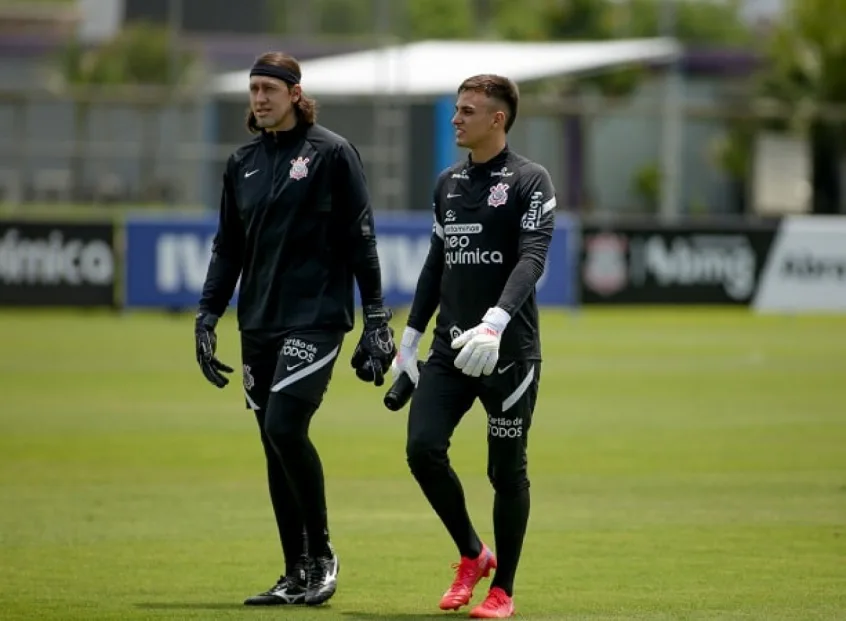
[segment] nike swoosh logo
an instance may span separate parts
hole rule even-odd
[[[290,371],[299,367],[303,365],[304,363],[305,362],[301,362],[293,365],[287,365],[286,368],[289,372]]]
[[[449,199],[462,196],[460,195],[462,194],[456,194],[448,193],[447,196],[448,200]]]
[[[503,367],[498,369],[498,374],[503,374],[515,364],[514,362],[511,363]]]
[[[244,177],[247,178],[248,178],[258,172],[259,172],[258,168],[257,170],[255,170],[245,173]]]

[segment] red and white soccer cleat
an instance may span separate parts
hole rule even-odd
[[[457,610],[471,601],[473,590],[482,578],[487,577],[498,565],[494,554],[484,543],[479,558],[473,559],[462,557],[459,563],[452,566],[456,569],[456,577],[452,584],[440,601],[440,609],[445,610]]]
[[[505,593],[500,587],[492,587],[485,600],[480,604],[472,609],[469,615],[470,618],[485,619],[508,618],[514,616],[515,610],[512,598]]]

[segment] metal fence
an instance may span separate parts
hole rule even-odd
[[[565,207],[581,213],[655,213],[660,208],[660,183],[671,160],[681,214],[744,214],[769,201],[784,204],[761,208],[798,212],[807,210],[811,160],[806,137],[758,134],[749,152],[736,154],[734,163],[718,155],[732,122],[742,119],[785,116],[789,111],[728,103],[722,96],[722,81],[687,83],[678,140],[668,161],[661,82],[657,79],[645,82],[635,95],[617,101],[599,97],[526,97],[510,137],[511,146],[548,167]],[[216,101],[202,94],[178,95],[158,90],[127,89],[96,92],[55,94],[47,91],[0,92],[0,202],[7,208],[35,204],[156,204],[177,207],[215,207],[223,162],[248,137],[243,128],[246,94],[243,103]],[[432,103],[426,100],[394,102],[339,99],[321,100],[320,121],[352,140],[362,153],[377,210],[429,209],[432,180],[438,171],[434,167],[432,136],[436,121]]]

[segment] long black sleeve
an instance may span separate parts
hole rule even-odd
[[[521,180],[519,195],[524,206],[519,243],[519,258],[507,281],[499,300],[497,306],[512,316],[526,300],[543,274],[545,268],[546,258],[554,229],[554,215],[556,200],[552,183],[547,171],[535,163],[532,168]]]
[[[444,244],[441,232],[439,237],[436,230],[432,236],[428,254],[420,273],[407,323],[408,326],[420,332],[425,332],[428,324],[438,307],[440,299],[440,287],[444,266]]]
[[[244,229],[235,201],[230,172],[231,159],[224,174],[219,213],[219,222],[212,246],[212,256],[210,261],[199,304],[199,310],[218,316],[222,316],[231,300],[242,269],[245,237]]]
[[[365,176],[359,153],[351,143],[342,143],[336,150],[334,194],[341,203],[341,215],[344,230],[351,254],[351,259],[354,273],[363,305],[381,305],[383,301],[381,278],[381,271],[376,240],[373,213]]]
[[[429,250],[418,280],[408,319],[407,325],[421,333],[425,331],[428,324],[440,304],[440,289],[445,263],[444,231],[442,218],[439,207],[439,199],[441,187],[446,177],[443,172],[436,181],[433,193],[433,230]]]

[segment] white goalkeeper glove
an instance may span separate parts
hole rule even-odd
[[[461,349],[454,362],[455,366],[468,376],[478,377],[483,374],[488,376],[492,373],[499,358],[499,348],[501,336],[510,320],[510,314],[498,307],[493,307],[486,312],[480,324],[456,337],[451,343],[452,349]]]
[[[405,372],[416,387],[419,378],[418,359],[418,348],[422,333],[410,327],[406,327],[403,333],[399,349],[392,363],[391,368],[393,381],[395,381]]]

